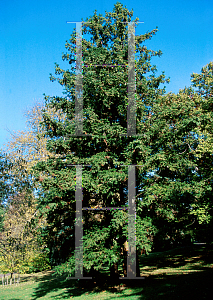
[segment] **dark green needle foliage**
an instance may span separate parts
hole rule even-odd
[[[120,136],[127,133],[128,79],[128,68],[120,65],[128,65],[128,27],[126,23],[132,21],[133,11],[130,11],[120,3],[116,3],[112,12],[106,12],[105,16],[95,14],[83,23],[82,55],[83,65],[83,133],[89,136],[75,136],[75,70],[76,36],[75,29],[66,45],[67,53],[63,54],[62,59],[68,62],[68,69],[63,71],[57,63],[55,70],[57,77],[51,76],[51,81],[58,81],[64,88],[64,97],[45,97],[47,106],[61,110],[65,118],[60,119],[49,115],[44,111],[43,129],[48,137],[48,150],[55,154],[54,158],[38,164],[36,168],[37,178],[41,184],[39,203],[40,214],[47,217],[47,225],[41,230],[41,236],[47,242],[52,265],[57,266],[57,271],[72,274],[74,270],[75,230],[75,184],[76,168],[69,165],[91,165],[83,167],[83,207],[99,206],[106,207],[127,207],[128,167],[123,165],[142,165],[136,168],[136,236],[137,256],[142,249],[150,251],[154,242],[157,249],[157,241],[164,241],[166,237],[176,239],[193,223],[208,221],[207,206],[201,209],[201,202],[203,198],[203,188],[206,194],[212,188],[205,183],[207,173],[199,164],[198,145],[202,144],[198,137],[198,133],[204,134],[206,116],[201,96],[191,88],[181,91],[176,95],[171,93],[165,96],[165,88],[160,86],[168,81],[163,74],[156,76],[156,67],[151,64],[151,57],[161,55],[161,51],[148,50],[144,43],[156,34],[157,29],[142,35],[135,35],[136,55],[135,69],[136,81],[136,94],[135,98],[137,106],[136,131],[141,136]],[[126,260],[121,248],[128,235],[128,215],[126,210],[100,211],[83,211],[84,268],[89,271],[92,267],[97,270],[110,270],[113,264],[119,265]],[[117,65],[112,67],[102,65]],[[135,18],[136,25],[139,19]]]

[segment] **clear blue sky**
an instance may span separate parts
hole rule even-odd
[[[26,109],[33,106],[34,102],[43,100],[43,93],[53,96],[62,94],[62,89],[59,84],[50,82],[49,73],[54,73],[54,62],[59,63],[62,67],[69,68],[61,59],[62,52],[66,52],[65,43],[70,36],[75,25],[66,23],[66,21],[79,21],[93,15],[95,9],[104,16],[106,11],[111,11],[117,1],[107,0],[92,1],[82,0],[78,2],[67,0],[37,0],[32,1],[22,0],[18,1],[17,0],[0,1],[0,149],[10,136],[6,129],[12,131],[25,130],[25,118],[23,114]],[[177,93],[179,89],[190,85],[190,76],[193,72],[199,73],[202,67],[213,60],[213,0],[180,0],[176,1],[162,0],[143,1],[139,0],[121,1],[129,10],[134,9],[134,18],[138,17],[145,24],[139,24],[136,29],[136,34],[142,34],[153,29],[158,26],[159,31],[147,45],[150,49],[156,50],[161,49],[163,53],[162,57],[153,59],[153,63],[157,65],[159,71],[165,71],[166,76],[171,78],[171,82],[167,87],[167,92],[171,91]]]

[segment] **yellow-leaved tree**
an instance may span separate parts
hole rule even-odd
[[[25,273],[44,270],[50,268],[47,252],[46,246],[43,242],[39,244],[39,228],[46,225],[45,217],[37,219],[37,213],[36,194],[39,189],[39,183],[34,181],[32,169],[35,164],[39,161],[44,161],[53,155],[47,149],[47,139],[43,133],[41,123],[43,120],[43,104],[37,103],[32,108],[27,110],[25,114],[27,121],[28,131],[11,132],[11,138],[6,147],[5,151],[12,165],[10,169],[10,179],[8,183],[10,186],[10,192],[7,196],[7,203],[5,209],[5,215],[3,227],[3,231],[0,233],[1,237],[0,242],[0,271],[4,273],[10,271],[12,279],[12,273],[16,271],[21,273]],[[63,114],[59,111],[50,108],[44,112],[51,117],[57,118],[58,120],[63,118]]]
[[[36,205],[32,195],[26,192],[15,194],[6,209],[3,230],[1,233],[0,246],[0,268],[2,273],[11,273],[11,279],[14,272],[25,273],[49,268],[48,260],[44,251],[46,245],[38,245],[37,231],[39,224],[36,226],[32,226],[31,221],[36,214]]]

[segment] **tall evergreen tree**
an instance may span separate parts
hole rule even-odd
[[[128,22],[132,21],[133,11],[130,11],[120,3],[116,3],[112,12],[106,12],[105,16],[95,14],[83,23],[83,34],[90,34],[90,40],[82,38],[83,80],[83,133],[89,136],[75,136],[75,69],[72,65],[75,61],[76,45],[76,34],[75,29],[66,45],[67,53],[63,54],[62,58],[71,64],[70,69],[64,70],[56,63],[55,72],[58,78],[51,75],[51,81],[57,80],[64,88],[64,97],[53,97],[45,96],[46,106],[61,109],[66,116],[63,121],[44,112],[44,118],[43,127],[48,138],[48,151],[55,153],[55,157],[43,162],[39,162],[36,167],[37,177],[42,187],[39,203],[40,213],[46,216],[48,226],[44,227],[41,233],[50,250],[51,265],[59,264],[58,271],[66,271],[73,275],[74,268],[75,230],[75,213],[76,209],[75,192],[75,183],[76,169],[67,165],[91,165],[83,168],[83,207],[127,207],[128,165],[142,165],[136,169],[136,188],[137,192],[136,201],[137,212],[136,217],[136,234],[137,254],[144,248],[150,252],[152,242],[151,237],[156,230],[151,217],[145,207],[150,205],[150,198],[145,198],[143,204],[140,197],[141,188],[144,188],[144,182],[148,180],[149,165],[146,160],[151,152],[150,143],[149,129],[152,106],[165,91],[159,86],[167,81],[163,73],[156,77],[156,67],[151,65],[151,57],[161,55],[161,51],[148,50],[144,43],[157,33],[157,29],[142,35],[135,36],[135,50],[137,57],[135,64],[137,113],[136,122],[136,132],[142,136],[127,136],[128,78],[128,69],[124,65],[128,65]],[[104,269],[109,270],[114,266],[117,273],[117,266],[125,263],[125,251],[120,251],[128,236],[128,213],[124,210],[83,211],[84,266],[87,271],[93,267],[96,270]],[[117,65],[112,67],[103,65]],[[135,18],[136,25],[139,19]]]

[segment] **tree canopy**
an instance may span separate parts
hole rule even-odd
[[[51,152],[62,157],[51,158],[45,162],[40,162],[36,167],[43,191],[39,204],[41,213],[46,215],[48,226],[44,228],[43,235],[49,245],[52,265],[63,263],[69,259],[70,265],[67,270],[73,273],[75,230],[75,178],[76,172],[75,167],[68,167],[69,164],[76,165],[92,165],[83,169],[83,206],[126,207],[128,202],[127,191],[128,167],[122,166],[131,164],[142,165],[137,171],[137,192],[143,187],[143,182],[148,180],[149,169],[153,170],[153,165],[149,166],[151,149],[150,144],[150,118],[153,105],[165,91],[159,86],[167,81],[164,74],[156,76],[156,67],[151,65],[151,57],[161,55],[161,51],[148,50],[144,43],[157,33],[157,29],[145,34],[135,37],[136,52],[139,56],[135,63],[137,85],[136,90],[137,115],[136,120],[137,132],[142,136],[125,136],[127,131],[127,111],[128,101],[127,92],[128,72],[123,65],[128,65],[128,30],[126,22],[130,22],[133,14],[117,2],[112,13],[107,13],[104,17],[96,13],[83,24],[83,32],[92,35],[90,40],[82,39],[83,67],[83,101],[84,105],[83,114],[84,118],[83,133],[92,135],[79,137],[71,135],[75,133],[74,115],[75,111],[75,69],[71,66],[69,70],[62,70],[57,63],[55,73],[62,76],[56,78],[51,74],[51,80],[57,80],[64,88],[64,97],[46,97],[46,107],[61,109],[66,116],[62,122],[57,118],[52,118],[48,113],[44,113],[44,129],[49,139],[47,148]],[[84,266],[88,271],[92,266],[96,269],[105,268],[109,270],[113,263],[124,262],[120,249],[127,238],[127,211],[88,211],[83,213],[84,237]],[[144,207],[150,205],[151,197],[144,198],[143,203],[137,195],[137,214],[136,231],[138,251],[145,247],[147,251],[151,249],[151,235],[157,231],[151,216]],[[61,57],[72,64],[75,60],[76,33],[74,32],[66,45],[68,52]]]

